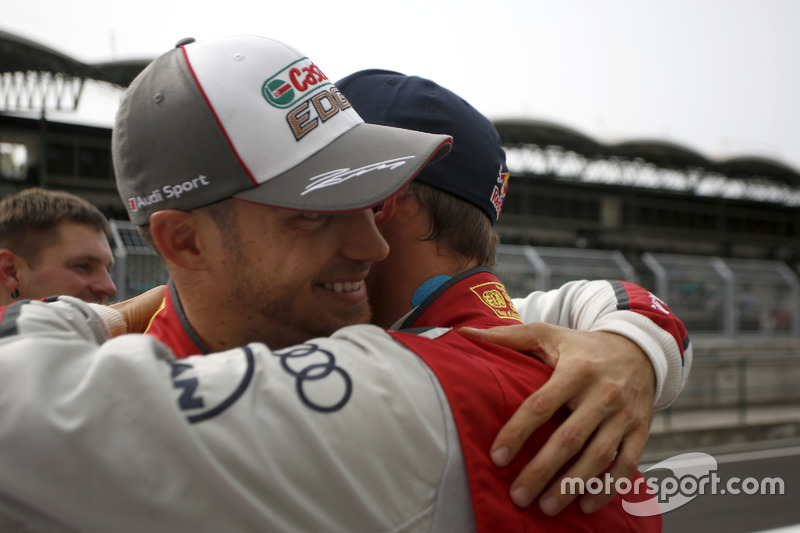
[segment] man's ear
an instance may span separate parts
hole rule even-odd
[[[391,219],[395,211],[397,200],[397,193],[396,193],[377,206],[373,207],[373,211],[375,216],[375,223],[377,228],[379,229],[387,222]]]
[[[154,243],[166,261],[186,270],[201,270],[205,269],[206,259],[200,236],[198,219],[193,213],[175,210],[163,210],[152,214],[150,218],[150,230]]]
[[[3,247],[0,251],[0,284],[4,292],[13,293],[19,286],[18,271],[20,258],[15,253]]]

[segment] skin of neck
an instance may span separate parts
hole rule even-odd
[[[241,334],[246,317],[240,315],[242,309],[229,294],[222,290],[226,284],[217,282],[205,271],[192,271],[168,266],[171,278],[180,299],[181,305],[188,321],[212,351],[219,351],[246,344],[257,339],[243,337]]]
[[[430,217],[413,195],[398,199],[393,217],[381,227],[380,231],[390,248],[389,256],[385,260],[375,264],[367,280],[369,296],[373,312],[373,323],[382,327],[388,328],[413,309],[411,302],[412,296],[422,283],[435,276],[442,275],[454,276],[477,265],[477,261],[473,260],[465,264],[463,259],[441,248],[436,241],[424,240],[430,229]]]
[[[208,270],[194,271],[183,269],[176,269],[171,277],[188,322],[211,351],[221,351],[255,342],[262,342],[274,349],[279,349],[290,345],[302,343],[312,335],[304,335],[277,319],[267,319],[257,310],[242,302],[237,295],[228,290],[228,284],[218,282],[225,277],[223,271]]]
[[[212,351],[220,351],[261,339],[245,338],[246,310],[229,292],[227,283],[218,281],[226,279],[224,270],[229,267],[224,260],[218,261],[214,258],[220,255],[222,235],[208,217],[186,214],[168,217],[166,213],[156,213],[151,218],[151,229],[155,241],[163,256],[164,263],[177,292],[185,315],[192,327]]]

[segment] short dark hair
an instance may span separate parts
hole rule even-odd
[[[499,236],[492,226],[491,220],[482,210],[471,203],[428,185],[413,180],[403,194],[407,196],[413,195],[430,216],[430,228],[424,240],[435,241],[442,248],[458,256],[462,267],[474,259],[482,266],[493,267],[496,263],[496,254],[499,241]]]
[[[103,233],[110,239],[112,235],[110,224],[104,214],[94,205],[83,198],[64,191],[49,190],[33,187],[0,199],[0,248],[6,248],[21,256],[30,263],[35,263],[41,250],[51,242],[56,236],[55,232],[62,221],[69,221],[88,225]]]

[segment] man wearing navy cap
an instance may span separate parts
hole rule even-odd
[[[363,119],[370,123],[452,135],[454,143],[448,156],[423,168],[414,181],[398,195],[394,216],[380,230],[390,247],[388,259],[374,265],[367,283],[375,322],[383,327],[408,328],[437,325],[464,326],[467,315],[453,315],[453,307],[464,309],[474,302],[475,287],[494,286],[507,298],[498,280],[482,267],[494,266],[498,236],[492,228],[500,214],[507,190],[509,176],[499,136],[489,120],[456,94],[430,80],[383,70],[365,70],[353,74],[336,83]],[[594,431],[599,428],[579,462],[552,483],[540,502],[547,514],[556,514],[575,497],[558,491],[563,477],[590,477],[600,475],[610,462],[607,450],[621,450],[611,471],[615,478],[632,476],[647,440],[653,404],[663,408],[674,400],[690,368],[682,363],[686,332],[672,316],[650,308],[650,294],[639,286],[618,282],[573,283],[575,290],[564,291],[563,298],[580,300],[588,307],[593,299],[642,302],[636,312],[673,333],[673,347],[666,352],[671,359],[672,376],[659,378],[655,398],[650,387],[654,370],[659,368],[658,354],[649,351],[652,367],[642,351],[606,350],[609,359],[597,369],[617,373],[615,379],[630,378],[630,385],[622,388],[630,395],[620,400],[612,416],[603,412],[610,400],[598,381],[591,393],[582,396],[575,413],[566,422],[581,436],[578,442],[566,440],[567,430],[557,432],[511,487],[511,496],[518,505],[527,506],[547,485],[567,458],[577,453]],[[545,420],[559,406],[572,400],[572,407],[585,386],[579,374],[570,374],[568,358],[576,353],[565,351],[545,394],[553,394],[550,411],[527,414],[529,427]],[[497,465],[506,466],[531,430],[520,427],[526,412],[521,409],[492,445]],[[535,320],[565,324],[534,313],[538,305],[545,305],[546,295],[534,293],[528,299],[515,301],[525,323]],[[581,506],[588,513],[609,502],[612,494],[584,498]],[[591,326],[591,330],[621,333],[634,340],[642,337],[618,326]],[[540,346],[538,355],[555,362],[559,355],[547,354],[548,346]],[[549,327],[541,323],[536,331],[540,336],[555,335]],[[531,346],[519,341],[511,347],[525,350]],[[616,335],[607,335],[613,342],[629,342]],[[482,338],[498,340],[498,336],[483,334]]]

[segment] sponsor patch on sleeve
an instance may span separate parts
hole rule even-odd
[[[469,288],[475,294],[476,294],[482,303],[492,309],[499,318],[507,319],[522,322],[521,318],[514,306],[510,297],[501,283],[495,282],[488,282]]]

